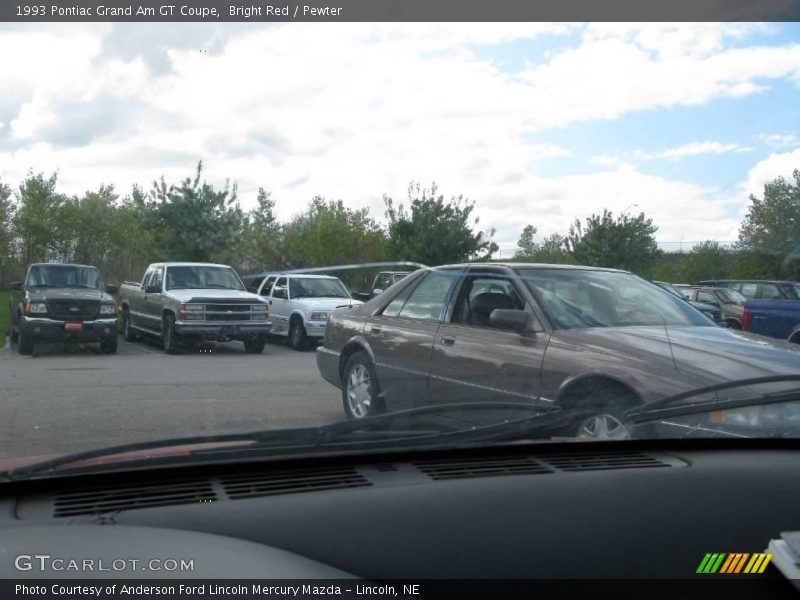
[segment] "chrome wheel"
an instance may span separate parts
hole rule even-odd
[[[346,391],[349,408],[353,416],[357,418],[362,418],[368,415],[372,401],[372,387],[370,375],[366,367],[360,364],[356,364],[351,371],[347,380],[347,387]]]
[[[577,436],[580,439],[615,440],[622,440],[629,439],[629,435],[624,425],[614,416],[607,414],[601,414],[590,417],[583,421],[578,429]]]

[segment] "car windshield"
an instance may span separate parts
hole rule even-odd
[[[67,265],[38,265],[31,267],[26,283],[26,287],[33,288],[41,287],[64,288],[77,288],[98,289],[102,288],[102,280],[97,269],[90,267]]]
[[[685,303],[670,295],[666,295],[655,286],[631,274],[614,272],[573,269],[521,268],[515,269],[522,280],[534,296],[540,301],[545,312],[560,328],[647,326],[712,326],[708,320]]]
[[[216,444],[252,444],[250,457],[355,453],[425,442],[447,445],[498,444],[512,421],[525,444],[681,437],[681,432],[660,422],[628,428],[625,411],[709,385],[800,371],[800,22],[755,22],[476,22],[469,2],[439,0],[460,22],[422,19],[429,1],[347,0],[337,20],[320,13],[338,6],[208,0],[172,5],[75,1],[0,4],[17,22],[0,25],[0,451],[0,468],[115,446],[164,443],[164,453],[133,449],[128,459],[210,461]],[[755,427],[746,434],[709,409],[691,435],[794,435],[792,418],[781,431]],[[367,22],[349,4],[394,8],[388,21]],[[639,7],[645,2],[566,2],[570,5]],[[176,440],[208,440],[203,451],[180,450]],[[513,0],[487,5],[528,10],[538,2]],[[795,4],[730,0],[742,6]],[[101,470],[118,459],[106,457],[93,466]]]
[[[743,305],[747,300],[742,294],[735,290],[731,289],[727,289],[720,288],[716,292],[719,298],[725,303],[730,304]]]
[[[289,281],[290,297],[294,299],[305,298],[321,298],[325,297],[340,298],[350,298],[349,293],[344,285],[339,279],[333,278],[291,278]]]
[[[230,268],[226,267],[204,266],[169,266],[166,271],[166,290],[191,289],[224,289],[244,291],[245,289],[237,274]]]

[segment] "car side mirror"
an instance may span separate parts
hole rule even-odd
[[[515,309],[495,309],[490,313],[489,320],[490,326],[495,328],[521,332],[524,330],[529,330],[532,320],[529,314],[523,310]]]
[[[118,293],[119,289],[118,285],[109,284],[105,286],[105,292],[111,295],[115,295]]]
[[[258,293],[258,289],[256,287],[250,286],[246,286],[246,290],[251,293],[257,294]]]
[[[145,287],[144,292],[147,293],[160,293],[161,291],[161,287],[157,285],[149,285]]]
[[[17,281],[15,282],[11,282],[9,287],[13,290],[18,291],[22,291],[23,286],[21,282]]]
[[[288,298],[288,294],[286,290],[284,289],[275,289],[273,292],[273,297],[275,298],[282,299],[286,299]]]

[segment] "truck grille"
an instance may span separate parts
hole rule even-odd
[[[82,320],[92,320],[96,318],[99,312],[100,303],[97,301],[75,300],[52,300],[47,303],[50,316],[57,319],[62,319],[69,320],[73,319]]]
[[[205,304],[205,320],[210,321],[247,321],[251,320],[251,304]]]

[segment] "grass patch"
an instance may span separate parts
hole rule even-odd
[[[0,348],[5,346],[10,327],[10,310],[9,306],[10,298],[10,291],[0,291]]]

